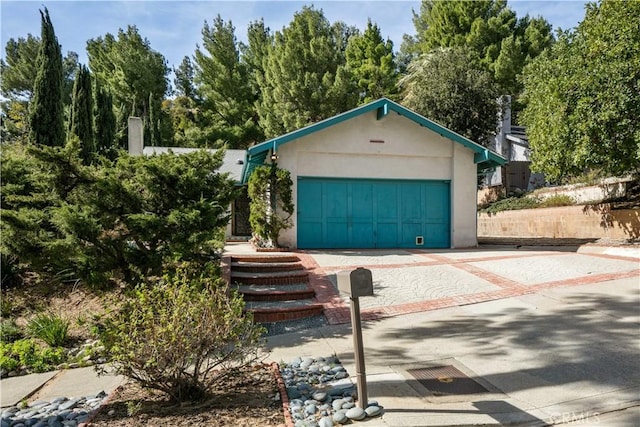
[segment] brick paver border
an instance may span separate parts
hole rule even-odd
[[[591,275],[531,285],[526,285],[470,264],[476,262],[520,258],[536,256],[563,255],[576,254],[572,252],[560,252],[546,251],[538,253],[481,256],[463,259],[451,258],[441,254],[415,250],[410,250],[412,254],[423,256],[428,260],[423,262],[377,265],[337,266],[321,267],[309,252],[296,251],[302,263],[309,273],[309,283],[316,293],[316,299],[324,306],[324,312],[329,324],[341,324],[350,322],[350,314],[349,307],[340,296],[325,272],[336,269],[347,270],[362,267],[373,269],[381,269],[444,265],[450,265],[482,279],[500,288],[496,290],[416,302],[373,308],[362,310],[361,315],[363,320],[376,320],[388,317],[479,303],[536,293],[541,290],[567,286],[579,286],[625,278],[640,277],[640,269],[613,273]],[[604,254],[581,254],[579,255],[638,262],[636,258]]]

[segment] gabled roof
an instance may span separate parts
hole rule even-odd
[[[241,183],[245,157],[245,150],[226,149],[224,155],[223,162],[218,171],[221,173],[228,173],[230,178],[234,180],[237,185]],[[211,153],[215,153],[218,149],[205,149],[185,147],[169,147],[145,146],[143,149],[143,155],[150,156],[158,154],[172,153],[178,155],[195,152],[201,150],[205,150]]]
[[[487,169],[505,164],[506,159],[492,151],[446,128],[441,125],[426,118],[387,98],[382,98],[346,112],[283,135],[271,139],[249,148],[247,152],[246,164],[243,173],[242,182],[247,182],[249,177],[256,166],[263,164],[269,151],[276,151],[279,146],[361,115],[376,110],[378,120],[382,119],[392,111],[412,121],[437,133],[443,137],[459,143],[475,152],[474,161],[482,169]]]

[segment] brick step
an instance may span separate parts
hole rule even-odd
[[[297,256],[293,255],[233,255],[231,258],[231,263],[236,262],[259,263],[265,264],[274,263],[290,263],[299,262],[300,260]]]
[[[272,304],[264,302],[247,302],[245,310],[253,313],[254,321],[263,323],[267,323],[299,319],[316,316],[322,314],[323,310],[322,304],[316,303],[300,303],[309,300],[294,301],[278,302]]]
[[[232,272],[271,272],[304,270],[304,266],[299,261],[295,262],[269,262],[267,263],[257,262],[236,261],[231,263]]]
[[[311,288],[301,290],[285,291],[284,290],[264,292],[247,290],[248,291],[240,291],[243,297],[246,302],[253,301],[284,301],[308,299],[315,297],[315,291]]]
[[[241,284],[254,284],[275,285],[279,284],[283,285],[304,283],[308,283],[308,273],[303,270],[294,271],[260,272],[237,272],[232,269],[231,272],[231,282]]]

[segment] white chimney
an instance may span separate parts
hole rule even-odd
[[[137,117],[128,117],[128,150],[129,154],[134,155],[143,155],[143,123],[141,118]]]

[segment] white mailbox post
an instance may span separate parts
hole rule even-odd
[[[358,402],[359,406],[364,410],[367,406],[367,395],[366,378],[361,325],[359,302],[359,297],[364,296],[373,296],[373,289],[372,274],[370,270],[360,267],[355,270],[338,272],[337,276],[338,290],[350,295],[351,317],[356,367]]]

